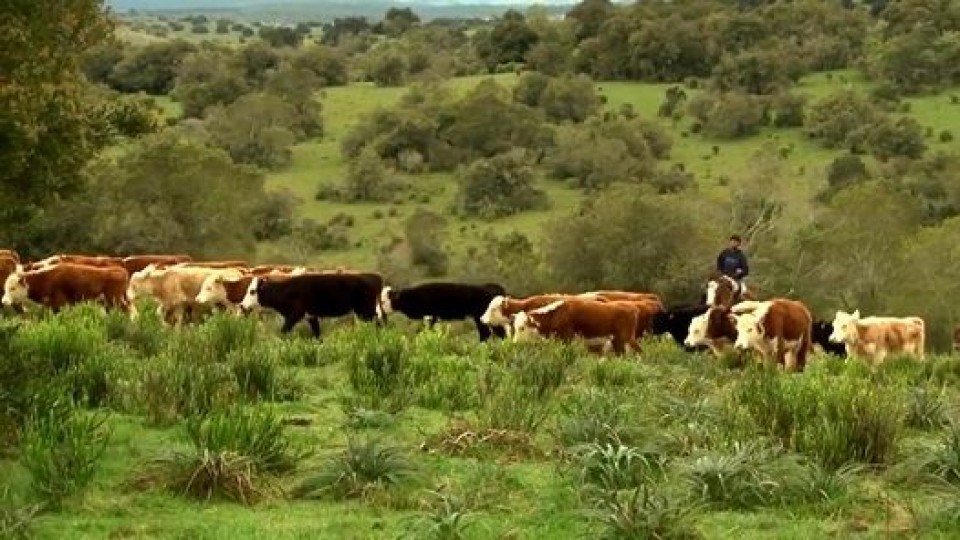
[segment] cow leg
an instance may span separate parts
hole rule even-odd
[[[289,333],[298,322],[303,319],[304,313],[300,312],[284,316],[284,322],[282,326],[280,331],[284,334]],[[319,337],[319,324],[318,327],[314,337]]]
[[[488,340],[491,334],[491,329],[481,322],[479,318],[475,316],[473,318],[479,337],[479,341],[483,342],[484,341]]]
[[[320,324],[318,318],[313,316],[308,316],[307,319],[308,324],[314,336],[315,337],[319,338],[321,333]]]
[[[492,335],[500,339],[505,339],[508,335],[508,331],[504,327],[496,326],[490,326],[489,329]]]

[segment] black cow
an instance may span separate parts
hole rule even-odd
[[[687,336],[691,321],[696,317],[706,312],[708,307],[704,302],[693,306],[677,307],[673,307],[655,314],[652,323],[652,333],[655,335],[670,334],[679,346],[690,352],[705,349],[702,347],[691,348],[685,345],[684,342]]]
[[[277,311],[285,320],[280,332],[287,333],[306,316],[314,337],[320,337],[319,317],[337,317],[355,313],[361,320],[372,321],[378,317],[378,298],[384,280],[377,274],[354,274],[350,273],[336,274],[320,274],[314,273],[278,278],[267,276],[255,278],[241,304],[241,308],[247,311],[259,305]]]
[[[833,330],[832,323],[821,320],[816,320],[813,322],[812,339],[814,344],[820,346],[826,353],[842,357],[846,357],[846,349],[844,344],[831,342],[829,338]]]
[[[444,282],[431,282],[404,289],[394,290],[390,287],[383,288],[380,299],[381,309],[384,315],[397,311],[412,319],[426,319],[430,328],[436,320],[461,320],[469,318],[474,321],[481,341],[487,340],[492,333],[498,337],[505,337],[505,329],[498,327],[492,328],[482,323],[480,319],[494,297],[506,295],[505,289],[500,285],[491,283],[482,285]]]

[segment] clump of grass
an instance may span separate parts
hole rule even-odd
[[[703,535],[697,531],[692,522],[698,510],[696,506],[672,500],[654,492],[650,486],[644,485],[633,490],[609,492],[597,502],[596,507],[591,514],[596,527],[596,538],[607,540],[638,539],[687,540],[699,540]]]
[[[557,442],[563,447],[571,447],[585,443],[617,443],[630,444],[639,438],[637,427],[628,423],[629,415],[637,413],[628,409],[623,396],[588,388],[586,392],[576,394],[564,400],[554,433]]]
[[[392,414],[384,411],[370,410],[360,407],[348,407],[344,410],[345,418],[344,424],[346,428],[355,429],[381,429],[394,426],[398,419]]]
[[[271,413],[242,409],[234,409],[201,417],[190,418],[186,424],[186,433],[193,447],[193,452],[172,452],[151,460],[135,480],[137,486],[158,489],[201,500],[215,499],[252,504],[274,490],[272,475],[292,470],[302,455],[295,453],[284,430],[282,420]]]
[[[621,445],[591,443],[577,448],[579,480],[582,485],[595,487],[605,491],[616,491],[635,488],[652,483],[663,474],[667,460],[665,456],[656,452],[644,452],[637,448]]]
[[[41,509],[41,505],[27,505],[15,500],[9,489],[3,489],[0,493],[0,538],[15,540],[30,538],[31,527],[36,516]]]
[[[396,412],[406,407],[409,397],[405,383],[407,378],[408,360],[410,355],[409,344],[399,332],[388,329],[363,329],[356,332],[354,354],[347,359],[348,378],[357,398],[362,406],[371,409],[380,409]]]
[[[459,540],[467,538],[467,533],[473,522],[471,521],[472,513],[466,509],[464,501],[450,494],[436,491],[428,491],[431,498],[428,510],[423,512],[423,516],[417,523],[415,538],[426,538],[438,540]]]
[[[541,400],[549,396],[565,382],[567,372],[583,354],[583,349],[575,345],[562,343],[547,343],[499,341],[489,349],[494,363],[506,367],[515,377],[520,384],[532,390],[536,399]]]
[[[925,387],[912,388],[908,395],[906,405],[905,422],[907,426],[919,429],[930,430],[937,429],[944,426],[947,422],[947,408],[942,398],[942,394]]]
[[[528,386],[509,373],[500,372],[495,366],[486,372],[480,383],[480,400],[483,405],[477,413],[479,426],[488,429],[536,433],[552,413],[551,396],[543,394],[543,388],[539,386]]]
[[[366,498],[375,492],[402,487],[415,482],[419,476],[417,469],[403,451],[398,448],[384,445],[373,439],[364,442],[348,441],[346,448],[338,455],[330,459],[323,465],[318,473],[306,479],[293,490],[292,495],[297,498],[308,499],[330,498],[336,500]]]
[[[616,358],[601,362],[591,361],[588,368],[587,375],[592,385],[601,388],[630,388],[643,385],[646,380],[646,376],[642,366],[635,361]]]
[[[287,401],[295,399],[302,391],[289,373],[285,371],[276,356],[277,352],[273,343],[265,342],[247,350],[234,351],[228,356],[228,361],[235,376],[240,392],[250,400]]]
[[[427,439],[422,446],[426,450],[453,456],[483,458],[495,455],[504,459],[542,458],[545,453],[539,448],[533,436],[529,432],[515,430],[473,426],[467,423],[458,422],[450,425],[443,431]]]
[[[213,360],[224,360],[232,352],[252,348],[257,342],[257,321],[251,317],[236,317],[230,314],[221,312],[215,314],[207,320],[196,330],[196,336],[209,358]]]
[[[182,417],[206,414],[214,410],[227,407],[234,402],[239,393],[236,375],[228,365],[215,362],[194,361],[189,358],[183,358],[168,351],[146,364],[141,373],[139,383],[136,387],[137,396],[141,399],[148,421],[154,424],[165,424]]]
[[[110,436],[105,417],[98,415],[81,413],[64,404],[42,412],[37,412],[27,422],[22,442],[20,462],[30,475],[30,489],[38,499],[55,508],[63,499],[81,492],[91,481],[97,470]]]
[[[409,359],[406,385],[413,394],[412,400],[417,405],[425,408],[450,412],[466,410],[477,406],[479,401],[477,391],[479,368],[467,358],[448,355],[440,356],[417,351],[419,353]]]
[[[105,320],[106,334],[108,339],[112,342],[120,342],[130,348],[141,357],[151,357],[157,355],[164,347],[168,335],[163,326],[163,321],[157,312],[153,310],[141,311],[136,320],[131,320],[128,314],[116,310],[108,312]]]
[[[327,364],[329,357],[321,354],[321,348],[317,346],[315,339],[292,338],[288,339],[278,340],[270,345],[275,348],[277,358],[280,363],[287,366],[304,367],[319,367]]]

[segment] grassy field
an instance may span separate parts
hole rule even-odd
[[[479,343],[468,327],[448,327],[417,334],[414,326],[394,319],[388,331],[346,321],[328,329],[323,342],[303,338],[279,339],[274,324],[218,317],[197,328],[170,332],[147,316],[137,323],[82,307],[4,333],[5,361],[0,378],[20,368],[17,390],[53,387],[84,399],[68,418],[102,417],[109,438],[89,484],[33,517],[31,538],[189,538],[193,539],[296,538],[644,538],[653,531],[665,538],[957,538],[960,525],[960,429],[946,423],[960,412],[960,357],[939,357],[922,364],[896,358],[877,370],[829,358],[816,358],[803,376],[790,376],[680,352],[671,342],[647,341],[641,356],[599,361],[576,346],[541,343]],[[44,457],[28,462],[16,452],[0,453],[0,537],[12,522],[9,509],[44,501],[43,488],[74,477],[64,458],[89,445],[90,433],[74,431],[69,444],[27,435],[21,455]],[[213,498],[189,496],[185,487],[198,462],[218,463],[221,450],[252,456],[254,447],[236,433],[254,434],[290,465],[274,472],[223,465],[219,484],[202,468],[196,483],[216,487]],[[195,445],[188,435],[186,417],[227,425]],[[247,480],[250,505],[217,497]],[[646,504],[630,504],[635,489],[645,487],[656,496]]]
[[[407,179],[432,195],[429,204],[400,200],[393,204],[347,204],[314,200],[320,182],[336,182],[344,176],[346,167],[339,150],[339,141],[363,115],[381,106],[389,107],[405,93],[404,88],[380,88],[367,84],[354,84],[349,86],[325,89],[322,98],[326,135],[322,141],[304,143],[295,147],[293,163],[288,169],[268,175],[268,187],[289,189],[302,199],[298,215],[324,222],[340,212],[354,217],[355,225],[349,234],[356,246],[351,250],[319,253],[314,263],[372,266],[376,248],[388,232],[402,230],[402,223],[419,205],[442,214],[448,214],[457,189],[455,178],[450,175],[423,175]],[[839,152],[822,149],[797,129],[764,129],[759,135],[735,141],[714,141],[689,132],[689,118],[677,122],[657,119],[672,135],[674,143],[669,163],[683,163],[696,177],[701,193],[722,201],[729,197],[729,186],[753,174],[759,162],[773,163],[777,167],[779,187],[796,219],[805,219],[809,214],[809,200],[826,182],[826,167]],[[475,242],[487,231],[502,233],[516,230],[537,238],[547,223],[571,212],[583,198],[582,192],[543,177],[538,184],[547,191],[551,204],[548,210],[525,213],[493,221],[453,218],[449,220],[448,248],[454,253]],[[957,151],[958,141],[941,143],[936,136],[942,131],[954,128],[960,107],[950,102],[951,91],[939,94],[903,100],[910,106],[909,114],[931,130],[932,136],[927,139],[931,151]],[[654,118],[668,85],[615,82],[601,82],[597,86],[612,111],[629,102],[643,117]],[[866,92],[871,87],[853,71],[814,74],[802,80],[796,90],[814,99],[841,88],[850,87]],[[451,81],[451,85],[463,92],[485,77],[470,77]],[[517,77],[513,74],[495,76],[503,85],[512,85]],[[393,217],[377,217],[386,207],[394,207]],[[782,157],[779,149],[790,147],[789,155]],[[719,148],[718,154],[713,156],[713,145]]]

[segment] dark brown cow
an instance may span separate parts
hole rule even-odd
[[[805,367],[807,357],[812,347],[812,328],[813,318],[808,308],[799,301],[779,298],[766,301],[748,301],[737,304],[731,310],[737,321],[737,336],[735,347],[742,350],[749,349],[756,350],[766,361],[784,365],[787,370],[802,371]]]
[[[100,301],[108,308],[114,308],[128,311],[129,305],[126,294],[128,283],[128,275],[125,269],[120,266],[97,267],[73,263],[59,263],[48,268],[30,272],[12,273],[4,283],[3,305],[21,305],[28,300],[48,306],[54,311],[58,311],[64,306],[86,301]]]
[[[644,293],[624,291],[608,290],[602,290],[583,293],[577,296],[589,299],[592,297],[610,301],[643,301],[652,302],[659,306],[659,309],[663,309],[662,301],[658,294],[650,293]]]
[[[517,337],[527,333],[535,332],[543,336],[568,341],[578,337],[586,339],[611,338],[613,350],[619,354],[624,353],[627,346],[636,351],[640,350],[636,340],[637,317],[636,305],[630,303],[568,298],[554,302],[542,308],[518,313],[514,321],[514,327]]]
[[[151,264],[158,266],[163,266],[192,261],[192,257],[188,255],[134,255],[123,258],[123,265],[129,274],[141,271]]]

